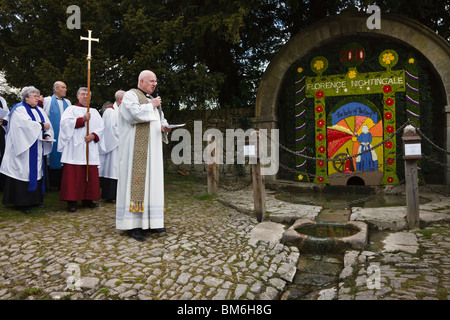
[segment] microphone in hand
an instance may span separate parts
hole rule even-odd
[[[158,88],[155,88],[154,92],[152,93],[152,97],[155,98],[159,97],[159,92]],[[157,108],[160,110],[161,110],[161,103]]]

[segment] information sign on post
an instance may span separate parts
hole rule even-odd
[[[406,194],[407,220],[409,229],[416,229],[420,227],[419,212],[419,203],[418,180],[418,176],[417,161],[421,159],[421,138],[416,134],[416,130],[413,126],[409,125],[405,127],[402,138],[404,146],[405,173],[406,185]]]

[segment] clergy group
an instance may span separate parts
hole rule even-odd
[[[67,87],[64,82],[58,81],[54,83],[52,96],[43,98],[38,89],[32,86],[24,87],[20,92],[21,102],[16,104],[9,110],[5,100],[1,97],[0,123],[3,134],[0,138],[0,171],[4,205],[12,205],[24,213],[30,213],[34,207],[44,208],[44,193],[52,187],[60,191],[59,199],[67,203],[67,212],[74,213],[80,208],[95,208],[99,206],[97,200],[101,199],[116,204],[116,228],[124,231],[135,240],[144,241],[148,232],[165,232],[164,219],[164,185],[162,143],[168,143],[167,135],[170,131],[167,121],[161,108],[162,100],[156,93],[157,79],[155,73],[149,70],[144,70],[139,74],[137,87],[126,91],[120,90],[115,93],[115,103],[105,109],[102,116],[95,108],[89,108],[90,89],[83,87],[79,88],[76,96],[78,101],[74,105],[66,98]]]

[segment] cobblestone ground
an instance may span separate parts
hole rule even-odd
[[[212,199],[193,196],[205,192],[204,185],[199,187],[179,180],[166,182],[166,234],[150,234],[146,242],[138,242],[130,238],[123,232],[115,229],[115,208],[113,204],[101,203],[101,207],[93,210],[83,209],[71,214],[65,211],[47,212],[45,216],[21,221],[5,218],[0,221],[0,299],[137,299],[171,300],[183,299],[241,299],[272,300],[280,297],[289,279],[285,272],[288,266],[296,265],[299,254],[297,249],[278,244],[260,242],[253,246],[248,243],[248,233],[256,224],[256,219],[224,206]]]
[[[394,252],[375,252],[367,251],[359,252],[355,251],[347,252],[344,262],[344,269],[340,276],[341,283],[332,295],[335,299],[344,300],[354,299],[359,300],[450,300],[450,227],[447,223],[434,225],[420,230],[413,231],[417,236],[419,248],[415,253],[402,251]]]
[[[25,216],[21,213],[12,216],[0,211],[0,300],[27,299],[108,300],[255,300],[301,299],[340,300],[448,300],[450,296],[450,223],[435,224],[421,230],[410,231],[417,239],[417,249],[414,253],[401,250],[389,252],[372,245],[364,251],[347,251],[341,260],[326,256],[314,257],[306,265],[296,248],[260,241],[255,244],[250,243],[249,232],[258,224],[255,219],[206,196],[205,183],[183,177],[171,177],[166,183],[166,234],[150,234],[145,242],[137,242],[115,228],[115,208],[113,204],[102,203],[100,208],[92,210],[84,209],[72,214],[65,211],[49,211],[42,215]],[[311,294],[300,295],[298,284],[302,286],[321,283]]]

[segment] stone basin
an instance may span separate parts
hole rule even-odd
[[[362,250],[368,245],[368,228],[366,223],[359,221],[350,221],[346,223],[334,223],[322,222],[318,223],[309,219],[299,219],[287,230],[283,234],[281,242],[286,245],[291,246],[295,246],[303,253],[342,253],[349,249]]]

